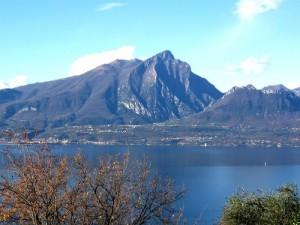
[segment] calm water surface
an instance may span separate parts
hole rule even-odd
[[[187,188],[187,193],[182,203],[184,207],[186,216],[190,219],[196,218],[200,220],[202,225],[209,225],[214,224],[219,220],[225,201],[241,187],[254,191],[261,188],[267,190],[274,189],[286,183],[291,183],[300,185],[300,149],[263,149],[249,148],[245,149],[186,147],[147,147],[143,146],[129,147],[122,147],[83,145],[67,145],[65,146],[53,146],[54,150],[59,154],[73,155],[80,151],[86,157],[90,164],[95,165],[100,157],[107,154],[124,153],[129,151],[133,158],[142,158],[146,155],[151,162],[152,168],[155,172],[162,176],[167,176],[173,178],[178,186],[183,185]]]

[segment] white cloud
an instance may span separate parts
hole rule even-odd
[[[229,73],[235,73],[254,74],[260,74],[266,71],[270,63],[267,57],[266,56],[262,56],[264,57],[258,58],[250,57],[242,61],[241,63],[237,64],[233,65],[235,64],[228,65],[226,68],[226,72]]]
[[[69,72],[69,76],[80,75],[101,65],[109,63],[115,60],[120,59],[130,60],[134,58],[134,55],[135,47],[131,46],[123,46],[123,47],[116,49],[108,51],[97,53],[92,54],[81,57],[74,61],[71,67]]]
[[[28,81],[28,77],[24,75],[19,75],[17,76],[16,76],[12,78],[7,81],[0,80],[0,89],[11,88],[13,88],[21,86],[26,85]]]
[[[285,84],[288,88],[293,89],[300,88],[300,83],[297,81],[293,82],[289,82]]]
[[[0,81],[0,89],[3,89],[7,88],[7,84],[3,81]]]
[[[239,0],[236,5],[236,14],[237,14],[243,19],[250,19],[254,17],[255,15],[264,13],[270,11],[278,9],[278,8],[282,2],[282,0]]]
[[[104,11],[113,10],[111,9],[122,7],[126,5],[125,3],[117,2],[108,2],[110,3],[106,3],[101,5],[97,8],[97,11]]]

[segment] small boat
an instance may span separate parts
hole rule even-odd
[[[265,160],[264,166],[267,167],[267,162]]]

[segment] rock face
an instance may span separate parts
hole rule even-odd
[[[262,91],[266,94],[273,94],[286,92],[290,92],[291,90],[288,89],[288,88],[281,84],[277,85],[274,85],[268,86],[262,89]]]
[[[297,88],[293,90],[296,95],[300,97],[300,87],[298,88]]]
[[[204,112],[192,116],[188,120],[195,124],[206,123],[237,124],[252,124],[258,126],[263,126],[269,124],[281,124],[281,125],[299,122],[300,116],[300,99],[293,91],[288,89],[281,85],[279,86],[270,86],[259,90],[251,85],[244,87],[235,87],[228,92],[214,104],[204,110]]]
[[[160,122],[174,118],[178,118],[202,111],[222,96],[222,93],[206,80],[194,74],[188,64],[174,58],[171,52],[165,51],[144,61],[138,60],[118,60],[94,69],[82,75],[49,82],[32,84],[14,89],[0,90],[0,125],[10,127],[50,128],[68,125],[126,124],[136,124]]]

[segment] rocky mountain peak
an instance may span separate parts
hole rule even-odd
[[[285,92],[290,92],[291,90],[284,86],[285,85],[279,84],[277,85],[271,85],[264,88],[261,90],[266,94],[275,94]]]
[[[246,86],[245,85],[245,89],[252,90],[258,90],[255,88],[256,87],[250,84]]]
[[[300,97],[300,87],[298,88],[297,88],[293,90],[296,95]]]
[[[154,56],[154,58],[159,58],[164,61],[175,60],[175,58],[171,51],[167,50],[166,50],[162,52],[161,52]]]
[[[225,95],[229,95],[234,93],[238,91],[239,91],[247,90],[245,91],[253,90],[258,90],[252,85],[250,84],[246,86],[240,86],[242,87],[235,86],[229,90],[229,91],[225,93]]]

